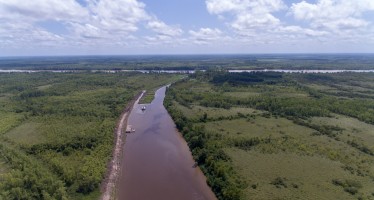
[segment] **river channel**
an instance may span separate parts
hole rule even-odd
[[[152,103],[146,106],[146,110],[142,111],[143,105],[139,104],[135,105],[129,117],[128,122],[136,132],[127,134],[124,149],[124,153],[121,166],[121,173],[119,179],[117,191],[117,199],[122,200],[215,200],[216,198],[206,183],[206,178],[198,167],[194,168],[194,161],[186,142],[178,132],[172,119],[163,105],[166,87],[163,87],[156,91],[155,98]]]

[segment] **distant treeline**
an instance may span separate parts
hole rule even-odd
[[[49,57],[6,57],[0,58],[0,69],[17,69],[62,70],[113,69],[134,69],[155,70],[162,69],[175,70],[214,69],[220,68],[225,69],[373,69],[374,63],[374,54],[265,54],[263,55],[197,55],[143,56],[83,56]]]
[[[243,73],[228,73],[218,74],[213,77],[211,81],[211,82],[215,84],[219,84],[228,83],[234,85],[244,85],[254,83],[266,82],[267,83],[273,83],[282,79],[282,73],[277,73],[273,72],[267,73],[260,72],[252,73],[245,72]]]

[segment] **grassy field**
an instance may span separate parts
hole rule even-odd
[[[250,186],[245,189],[244,195],[244,199],[330,199],[356,199],[349,194],[345,192],[340,188],[333,185],[331,181],[337,177],[348,180],[350,179],[359,180],[361,184],[368,180],[358,178],[343,170],[341,164],[319,156],[303,156],[295,154],[286,153],[266,154],[255,151],[248,152],[240,149],[233,148],[225,150],[232,159],[234,168],[238,170],[241,175],[249,178],[248,183]]]
[[[106,172],[107,163],[111,156],[113,145],[113,131],[121,112],[129,101],[137,94],[143,90],[149,90],[173,82],[179,78],[178,76],[162,74],[119,73],[115,74],[95,73],[58,74],[51,73],[19,74],[0,74],[0,195],[0,199],[97,199],[100,195],[99,186]]]
[[[210,72],[210,74],[197,75],[173,85],[168,91],[165,104],[188,143],[196,160],[208,178],[208,182],[219,199],[374,199],[374,124],[372,120],[374,100],[372,99],[374,74],[353,74],[349,73],[312,75],[304,74],[263,75],[259,74],[242,76]],[[229,77],[236,76],[235,80]]]
[[[234,107],[227,109],[214,108],[210,107],[205,107],[197,105],[191,105],[189,108],[178,103],[178,102],[174,101],[173,104],[175,104],[179,109],[183,111],[184,115],[188,118],[192,120],[198,120],[204,116],[205,113],[208,120],[216,120],[220,117],[225,118],[235,116],[239,114],[245,114],[243,115],[254,114],[258,114],[263,112],[254,109],[238,107]]]
[[[41,124],[40,123],[26,122],[16,127],[4,134],[5,138],[15,143],[22,145],[33,145],[47,142],[47,138],[43,135],[40,129]]]

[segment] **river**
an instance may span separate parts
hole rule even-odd
[[[207,184],[205,177],[199,168],[193,168],[194,161],[186,142],[178,132],[172,119],[163,105],[166,87],[162,87],[155,93],[155,98],[151,104],[147,105],[145,111],[141,111],[142,105],[135,105],[129,117],[128,122],[136,132],[127,134],[124,149],[124,155],[121,166],[121,172],[119,178],[117,190],[117,198],[120,200],[215,200],[216,198]]]

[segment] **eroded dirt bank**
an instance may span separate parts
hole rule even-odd
[[[105,200],[115,199],[116,187],[117,182],[121,163],[123,147],[125,136],[125,131],[127,124],[128,118],[133,107],[138,103],[145,91],[141,92],[130,102],[128,104],[121,114],[119,121],[117,123],[116,128],[114,132],[115,136],[115,144],[110,163],[108,164],[107,173],[105,178],[102,184],[101,189],[102,195],[100,199]]]

